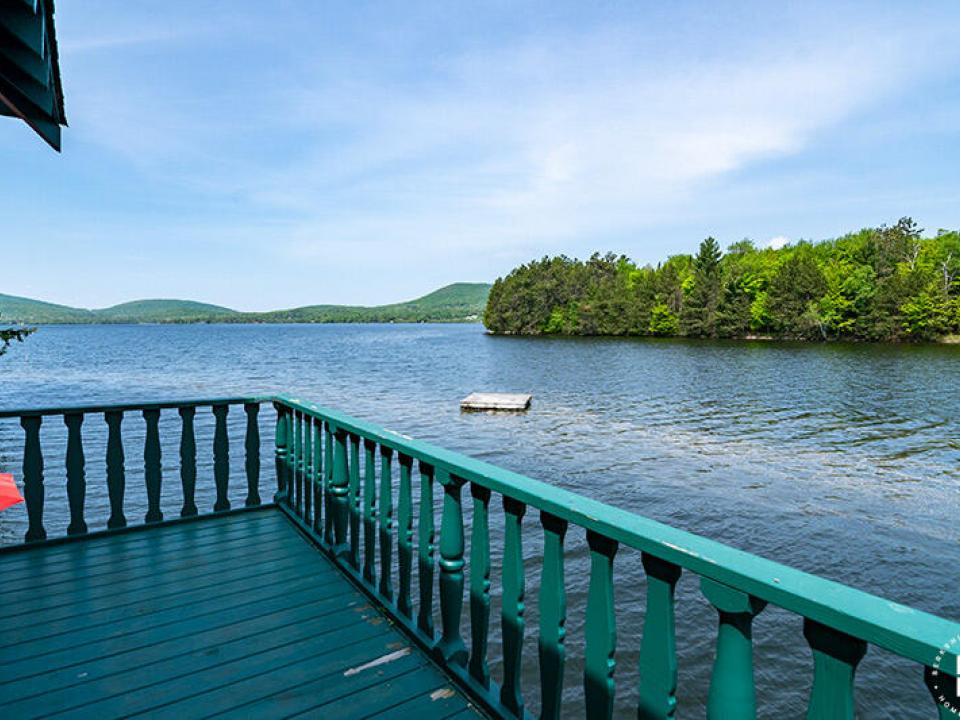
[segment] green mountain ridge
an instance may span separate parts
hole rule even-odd
[[[216,322],[221,323],[287,323],[382,322],[439,322],[478,321],[483,313],[491,285],[486,283],[454,283],[410,301],[380,306],[317,305],[265,312],[243,312],[216,305],[186,300],[164,299],[148,299],[132,301],[101,309],[83,309],[15,296],[0,294],[0,320],[6,323],[47,324],[78,324],[111,323],[115,324]]]

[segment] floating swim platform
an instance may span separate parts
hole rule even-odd
[[[491,410],[514,411],[523,411],[529,408],[532,398],[532,394],[514,393],[473,392],[460,402],[461,410]]]

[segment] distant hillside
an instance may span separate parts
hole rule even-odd
[[[183,300],[157,299],[133,301],[103,309],[90,310],[70,307],[14,296],[0,294],[0,322],[36,324],[121,323],[192,323],[196,322],[265,323],[301,322],[307,323],[360,322],[436,322],[478,321],[483,313],[491,285],[484,283],[455,283],[413,300],[389,305],[368,307],[358,306],[320,305],[260,313],[246,313],[215,305]]]

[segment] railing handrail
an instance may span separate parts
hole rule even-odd
[[[486,462],[409,437],[377,425],[316,404],[280,394],[271,400],[328,423],[336,428],[376,442],[460,478],[532,506],[574,524],[731,587],[919,663],[929,666],[940,652],[951,658],[960,652],[956,646],[945,649],[944,644],[960,633],[960,624],[782,564],[615,507]],[[955,673],[956,664],[944,662],[941,667],[949,674]]]
[[[233,396],[234,397],[173,400],[162,402],[136,402],[117,404],[97,404],[53,407],[0,409],[0,419],[20,417],[52,416],[78,414],[96,414],[108,412],[124,412],[148,410],[178,409],[184,407],[210,407],[216,405],[236,405],[254,403],[264,403],[276,401],[274,396],[257,396],[243,397]]]

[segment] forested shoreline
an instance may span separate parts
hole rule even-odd
[[[839,238],[817,242],[802,241],[780,248],[757,248],[749,239],[735,243],[724,252],[712,237],[702,242],[696,255],[678,254],[655,266],[639,266],[624,255],[596,253],[585,262],[563,256],[548,257],[522,265],[493,284],[484,315],[484,324],[492,333],[532,335],[619,335],[718,338],[760,337],[802,340],[925,341],[948,339],[960,333],[960,231],[941,231],[927,238],[910,218],[903,218],[894,225],[863,229]]]

